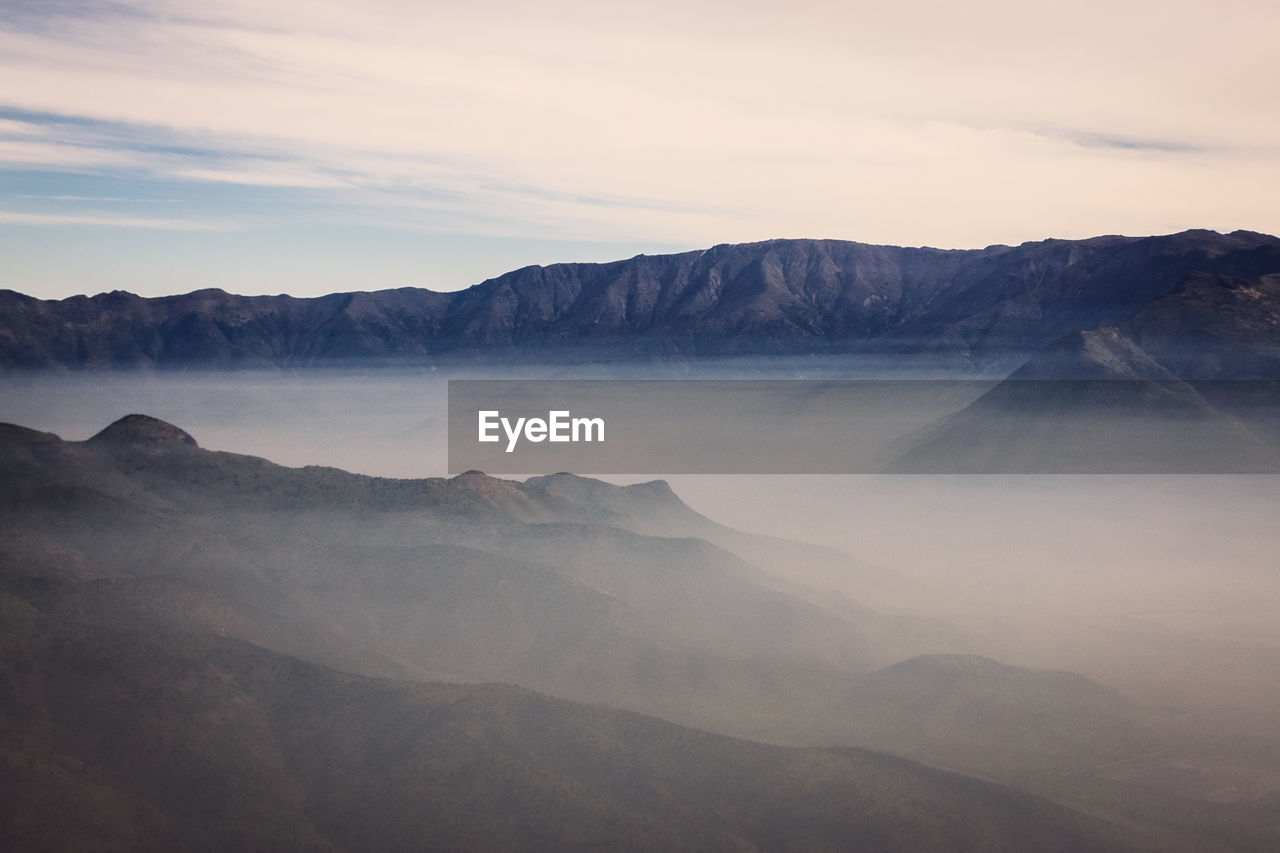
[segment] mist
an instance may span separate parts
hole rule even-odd
[[[694,507],[731,526],[832,546],[888,570],[900,583],[812,574],[806,578],[873,604],[939,615],[973,630],[985,654],[1022,665],[1061,667],[1086,672],[1152,701],[1185,703],[1257,719],[1280,708],[1276,667],[1280,664],[1280,566],[1280,533],[1273,519],[1280,502],[1280,479],[1273,476],[1062,475],[944,476],[896,476],[717,478],[673,477],[672,487]]]
[[[222,595],[266,595],[245,578],[279,577],[301,590],[288,631],[269,621],[235,623],[254,642],[325,665],[381,677],[456,681],[501,680],[581,701],[604,702],[715,731],[777,743],[872,746],[1079,802],[1097,802],[1123,772],[1160,796],[1138,812],[1172,822],[1165,795],[1261,806],[1280,791],[1280,738],[1270,724],[1280,710],[1280,526],[1280,477],[1259,475],[671,475],[665,477],[679,499],[711,522],[629,514],[610,521],[614,498],[571,480],[538,484],[578,507],[572,517],[530,516],[537,533],[478,532],[443,524],[270,510],[245,514],[237,527],[263,558],[220,577]],[[127,413],[146,413],[183,428],[206,449],[258,456],[289,467],[318,465],[393,479],[445,476],[447,378],[618,376],[617,369],[494,369],[459,371],[350,371],[8,375],[0,386],[0,419],[80,442]],[[913,671],[893,669],[932,654],[976,654],[1011,666],[1082,674],[1133,705],[1114,712],[1123,727],[1090,729],[1051,760],[944,729],[897,721]],[[1073,709],[1092,688],[1050,682],[1001,695],[994,708],[1018,708],[1025,692],[1036,714],[1063,712],[1055,733],[1074,727]],[[536,602],[534,626],[517,630],[465,596],[453,603],[434,586],[467,571],[486,591],[479,601]],[[724,361],[701,373],[680,367],[634,372],[637,378],[759,377],[741,365]],[[613,646],[614,601],[648,615],[630,631],[637,646]],[[836,375],[827,365],[773,363],[768,378]],[[327,553],[270,544],[343,541],[355,551]],[[788,597],[790,612],[759,591],[743,597],[740,579]],[[1100,695],[1086,702],[1096,723],[1115,700]],[[983,670],[966,675],[976,684],[1005,676]],[[861,626],[852,644],[838,620]],[[346,595],[359,596],[366,608],[346,610]],[[604,477],[620,486],[652,477]],[[1092,752],[1097,743],[1123,744],[1114,752]],[[576,591],[544,597],[568,581]],[[693,535],[725,551],[703,551]],[[666,577],[652,588],[637,579]]]
[[[1259,670],[1280,661],[1280,565],[1280,528],[1273,523],[1280,500],[1280,477],[1237,475],[674,476],[665,477],[692,508],[729,527],[833,547],[877,567],[876,582],[803,566],[765,566],[789,579],[829,587],[866,603],[917,614],[942,615],[974,632],[983,652],[1014,663],[1079,669],[1161,700],[1209,700],[1223,712],[1255,706],[1261,686],[1280,682]],[[207,448],[259,456],[287,466],[322,465],[376,476],[412,478],[446,475],[446,383],[448,378],[598,376],[635,378],[812,377],[879,375],[875,364],[725,360],[697,366],[620,369],[613,367],[498,367],[450,371],[346,371],[69,374],[13,374],[0,387],[0,419],[81,441],[131,411],[149,414],[185,428]],[[615,476],[604,479],[623,484],[650,478]]]

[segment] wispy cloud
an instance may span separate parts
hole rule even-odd
[[[172,198],[150,198],[118,196],[34,193],[16,193],[12,196],[18,199],[39,201],[62,202],[122,203],[173,204],[180,202],[180,199]]]
[[[43,140],[33,141],[0,139],[0,165],[13,167],[80,170],[110,167],[142,167],[150,165],[135,151],[63,143]]]
[[[342,188],[350,185],[346,181],[292,164],[286,164],[280,168],[200,168],[184,167],[171,170],[168,174],[172,177],[194,180],[237,184],[250,186],[284,188]]]
[[[1041,128],[1033,131],[1050,139],[1060,139],[1082,148],[1119,152],[1162,154],[1182,154],[1231,153],[1213,144],[1189,140],[1169,139],[1120,135],[1103,131],[1066,128]]]
[[[599,4],[576,0],[488,0],[468,5],[332,0],[192,4],[178,0],[21,4],[0,14],[0,169],[65,176],[40,189],[50,195],[131,195],[129,182],[145,182],[223,216],[238,191],[248,208],[236,221],[271,217],[273,200],[298,218],[447,233],[706,244],[790,234],[951,246],[1205,225],[1280,231],[1280,214],[1261,188],[1280,179],[1280,53],[1274,50],[1280,5],[1249,1],[1081,0],[1069,7],[998,0],[839,4],[823,2]]]
[[[224,231],[234,227],[228,224],[165,218],[143,218],[124,216],[106,213],[74,215],[33,213],[29,212],[0,210],[0,224],[34,226],[87,226],[192,231]]]

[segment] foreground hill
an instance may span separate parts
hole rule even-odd
[[[0,844],[29,851],[270,849],[279,851],[456,850],[655,850],[1104,851],[1138,849],[1119,828],[1015,791],[872,752],[771,747],[700,732],[637,715],[562,701],[502,685],[422,684],[345,675],[255,647],[206,635],[112,631],[61,622],[10,596],[0,596],[0,675],[4,688],[0,717]]]
[[[831,730],[817,710],[837,698],[847,677],[914,653],[951,649],[958,632],[926,620],[888,615],[789,585],[694,533],[717,528],[688,508],[662,484],[627,487],[614,502],[571,493],[563,479],[522,484],[471,472],[452,479],[387,480],[322,468],[287,469],[256,458],[204,450],[179,428],[144,416],[128,416],[81,443],[13,426],[0,427],[0,499],[8,531],[0,556],[6,582],[41,591],[57,615],[117,628],[141,624],[169,631],[198,627],[335,667],[380,676],[506,681],[577,699],[607,702],[717,729],[796,742],[817,736],[798,721]]]
[[[178,826],[200,825],[224,847],[415,850],[431,843],[477,849],[513,846],[528,833],[541,847],[605,846],[790,849],[935,849],[944,835],[956,849],[1111,849],[1118,836],[1019,794],[1016,809],[988,786],[860,752],[766,748],[678,728],[683,726],[787,745],[869,747],[1005,783],[1123,822],[1135,821],[1131,787],[1106,775],[1104,796],[1094,796],[1098,774],[1166,748],[1143,709],[1077,675],[1034,672],[960,654],[964,638],[938,622],[888,615],[769,573],[768,566],[815,561],[815,573],[870,570],[835,553],[733,531],[702,518],[660,482],[619,487],[565,474],[516,483],[471,472],[451,479],[387,480],[325,468],[288,469],[258,458],[205,450],[180,427],[132,414],[83,442],[0,424],[0,799],[0,831],[28,848],[183,849]],[[1171,820],[1182,808],[1157,792],[1133,825],[1157,849],[1251,849],[1201,833],[1202,819]],[[1226,832],[1270,839],[1272,830],[1249,811]],[[63,830],[41,835],[62,810],[80,816]],[[670,720],[666,724],[581,703],[622,708]],[[557,702],[486,682],[502,682],[561,697]]]
[[[966,251],[891,247],[830,240],[778,240],[598,264],[565,264],[519,269],[453,294],[411,288],[300,299],[284,296],[241,297],[212,289],[150,300],[122,292],[44,302],[10,291],[0,292],[0,366],[89,368],[293,366],[361,362],[424,364],[443,358],[502,356],[513,351],[556,358],[572,353],[608,358],[711,354],[861,352],[938,354],[979,370],[1017,360],[1067,334],[1121,323],[1170,294],[1200,291],[1203,281],[1232,282],[1231,308],[1247,326],[1252,313],[1247,292],[1280,270],[1280,239],[1250,232],[1191,231],[1162,237],[1055,240]],[[1214,337],[1221,300],[1175,299],[1143,315],[1144,341],[1184,329],[1196,339]],[[1200,318],[1171,324],[1165,316],[1170,306]]]

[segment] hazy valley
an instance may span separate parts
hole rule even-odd
[[[0,778],[0,837],[22,849],[538,849],[1271,850],[1280,836],[1280,660],[1279,487],[1280,243],[1264,234],[1196,232],[1153,238],[1104,237],[952,253],[829,241],[772,241],[669,256],[521,269],[453,295],[411,290],[300,299],[202,292],[150,301],[120,293],[51,302],[0,293]],[[848,476],[501,477],[445,474],[447,379],[946,379],[948,390],[877,437],[875,474]],[[781,434],[800,408],[757,413],[752,426]]]
[[[1272,853],[1280,851],[1280,148],[1280,3],[588,2],[25,0],[0,3],[0,853],[533,853],[570,851],[840,853]]]

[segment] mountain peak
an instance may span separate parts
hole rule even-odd
[[[129,414],[114,422],[88,440],[93,443],[140,446],[159,446],[179,443],[197,447],[197,442],[193,437],[183,430],[162,420],[142,414]]]
[[[639,532],[682,530],[687,534],[693,530],[701,530],[710,522],[682,501],[665,481],[657,480],[624,486],[568,473],[530,477],[524,485],[539,489],[553,497],[613,514],[626,520],[617,524]]]
[[[1009,378],[1020,380],[1044,380],[1068,378],[1078,380],[1153,380],[1173,382],[1178,378],[1156,361],[1129,337],[1116,327],[1099,327],[1094,329],[1073,332],[1054,342],[1035,354]]]

